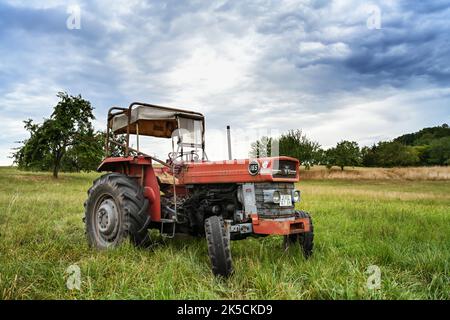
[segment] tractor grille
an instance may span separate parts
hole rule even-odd
[[[290,178],[295,177],[297,173],[296,170],[296,162],[288,160],[275,160],[274,162],[273,177],[278,178]]]
[[[256,205],[259,217],[264,218],[284,218],[288,217],[295,216],[294,205],[287,207],[282,207],[278,204],[272,203],[264,203],[264,197],[263,190],[278,190],[282,194],[291,194],[294,189],[294,183],[255,183],[255,187]]]

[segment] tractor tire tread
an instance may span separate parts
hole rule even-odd
[[[300,246],[306,259],[310,258],[313,253],[314,243],[314,227],[311,215],[307,212],[303,211],[298,211],[298,214],[303,218],[308,218],[310,222],[310,231],[308,232],[303,233],[299,234],[298,238]]]
[[[230,243],[224,224],[223,218],[220,216],[211,216],[205,220],[205,231],[207,242],[209,255],[213,274],[217,276],[227,277],[231,275],[233,271],[231,254]]]
[[[148,205],[148,201],[143,195],[143,188],[132,179],[123,174],[113,173],[108,173],[94,180],[93,185],[88,191],[88,199],[84,202],[85,212],[85,221],[88,221],[88,210],[90,202],[94,200],[90,197],[96,189],[101,186],[106,184],[114,191],[119,205],[122,209],[125,218],[119,236],[120,240],[119,243],[125,238],[129,237],[134,246],[145,247],[151,244],[150,238],[147,227],[150,221],[150,217],[147,212]],[[91,246],[96,246],[95,241],[90,234],[86,222],[86,233],[88,237],[88,241]]]

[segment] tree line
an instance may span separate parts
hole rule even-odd
[[[418,132],[404,135],[389,141],[381,141],[371,146],[360,147],[357,142],[344,140],[339,142],[333,147],[326,149],[321,148],[319,143],[310,139],[300,130],[291,130],[283,134],[278,139],[263,137],[251,144],[250,157],[259,157],[272,155],[273,146],[277,146],[280,155],[289,156],[299,159],[307,169],[314,165],[324,165],[329,168],[336,166],[343,170],[348,166],[385,167],[420,166],[443,165],[450,165],[450,128],[446,123],[441,126],[423,129]]]

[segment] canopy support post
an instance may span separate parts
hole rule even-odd
[[[137,149],[138,153],[140,151],[139,144],[139,122],[136,122],[136,133],[137,145]]]

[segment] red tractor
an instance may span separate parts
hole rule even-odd
[[[228,277],[233,271],[230,245],[230,240],[244,239],[249,236],[284,235],[284,248],[296,244],[307,258],[313,251],[313,227],[311,218],[307,212],[295,210],[295,203],[300,202],[300,192],[293,186],[299,179],[299,160],[283,156],[240,160],[208,161],[205,151],[204,116],[200,113],[142,103],[133,103],[127,108],[114,107],[109,110],[107,120],[106,157],[97,170],[109,172],[96,179],[88,192],[88,198],[85,204],[85,223],[87,238],[90,245],[102,249],[118,246],[128,237],[135,246],[148,246],[151,241],[148,229],[158,229],[164,237],[172,238],[180,233],[206,237],[212,270],[215,275]],[[166,162],[139,151],[139,136],[171,138],[172,150]],[[130,135],[135,135],[136,149],[130,147]]]

